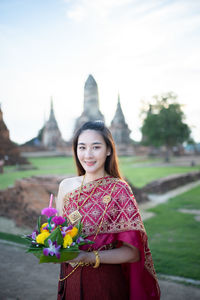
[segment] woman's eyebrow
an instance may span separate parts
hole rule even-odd
[[[101,145],[103,143],[99,142],[96,142],[92,143],[92,145]],[[79,142],[78,145],[85,145],[87,143],[81,142]]]

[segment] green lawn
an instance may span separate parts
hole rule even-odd
[[[4,173],[0,175],[0,189],[4,189],[8,187],[9,186],[14,184],[15,180],[27,177],[30,177],[34,175],[54,175],[52,174],[59,175],[74,174],[77,172],[76,171],[72,157],[48,157],[44,158],[30,158],[29,160],[32,165],[34,169],[30,170],[19,170],[14,166],[5,167],[4,169]]]
[[[170,200],[166,203],[158,206],[149,210],[157,214],[156,216],[144,222],[149,239],[150,250],[151,249],[156,270],[158,273],[179,276],[196,279],[200,280],[200,223],[194,219],[194,215],[179,212],[178,209],[182,208],[187,209],[196,209],[200,210],[200,186],[199,186],[191,190]]]
[[[170,200],[166,203],[158,206],[149,210],[156,214],[156,216],[146,221],[145,225],[147,232],[155,266],[157,272],[163,274],[179,276],[200,280],[200,223],[195,220],[193,215],[182,213],[178,211],[180,208],[195,209],[200,210],[200,186],[189,191]],[[35,158],[29,159],[36,169],[27,171],[18,171],[13,167],[5,167],[5,173],[0,175],[0,180],[1,188],[5,188],[9,185],[13,184],[16,179],[33,175],[48,174],[76,174],[72,158],[68,157],[55,157],[53,158]],[[155,179],[176,173],[182,173],[199,169],[199,167],[172,167],[144,166],[138,167],[139,158],[122,157],[119,161],[123,174],[136,186],[140,187]],[[1,233],[0,238],[13,241],[20,243],[25,243],[21,239],[12,235]],[[148,163],[153,161],[141,159],[141,162]]]
[[[129,179],[130,182],[135,186],[141,188],[152,181],[161,178],[174,174],[185,173],[195,171],[200,169],[198,167],[194,168],[190,167],[174,167],[170,166],[160,167],[137,167],[126,165],[122,165],[122,167],[121,168],[124,176]]]
[[[200,169],[199,166],[191,167],[182,167],[158,166],[145,166],[145,164],[154,163],[159,162],[159,159],[150,159],[142,157],[120,157],[119,162],[120,168],[122,172],[123,176],[129,179],[131,183],[137,187],[141,187],[145,185],[153,180],[173,174],[178,173],[183,173]],[[54,174],[59,175],[76,174],[76,169],[74,165],[73,157],[44,157],[42,158],[33,158],[29,159],[35,169],[29,170],[17,170],[16,167],[4,167],[4,174],[0,174],[0,189],[4,189],[9,186],[14,184],[15,180],[36,175],[47,175]],[[138,163],[143,163],[142,166],[138,166]]]

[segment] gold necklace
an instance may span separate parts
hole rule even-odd
[[[80,212],[79,211],[81,208],[86,202],[94,193],[98,187],[102,182],[104,178],[104,177],[100,180],[96,186],[92,191],[89,196],[87,196],[83,203],[79,206],[81,192],[82,192],[83,183],[85,178],[85,174],[83,177],[83,178],[79,192],[77,203],[77,210],[73,211],[75,212],[70,213],[68,217],[71,223],[74,224],[78,222],[78,221],[82,219],[82,216]]]

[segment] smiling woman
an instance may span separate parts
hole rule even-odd
[[[90,177],[93,179],[99,178],[103,176],[105,171],[104,170],[104,166],[106,159],[110,154],[110,148],[108,148],[101,134],[96,131],[88,129],[81,133],[78,139],[77,156],[82,166],[87,174],[87,180],[91,180],[88,178]]]
[[[150,251],[148,245],[146,233],[138,210],[136,201],[130,188],[126,182],[122,179],[119,171],[115,147],[111,133],[105,126],[103,122],[98,121],[94,122],[87,122],[78,130],[74,137],[73,144],[74,155],[78,173],[79,176],[63,180],[60,185],[57,200],[57,208],[62,216],[67,218],[71,224],[75,224],[81,219],[83,226],[83,232],[90,240],[95,243],[91,246],[83,246],[79,255],[73,260],[61,264],[61,269],[58,290],[58,299],[82,299],[87,300],[96,299],[119,300],[124,299],[139,300],[156,300],[160,299],[160,292],[154,268]]]

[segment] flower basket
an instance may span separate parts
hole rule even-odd
[[[88,244],[93,244],[93,242],[87,239],[85,235],[82,234],[82,224],[80,221],[76,226],[68,225],[67,219],[60,216],[54,216],[57,214],[57,210],[51,207],[53,195],[51,195],[49,208],[44,208],[41,213],[47,216],[47,222],[42,224],[41,223],[41,216],[38,217],[37,228],[31,233],[33,234],[23,236],[28,242],[28,247],[26,252],[32,253],[39,259],[39,263],[59,263],[68,261],[73,259],[77,257],[80,251],[79,248],[80,246]]]
[[[46,256],[44,255],[42,250],[35,251],[33,252],[32,250],[32,253],[39,259],[39,263],[61,263],[66,261],[71,260],[77,257],[79,253],[79,251],[78,249],[74,247],[70,247],[70,249],[61,250],[60,257],[60,259],[59,259],[55,256]],[[31,251],[29,251],[27,252],[31,252]]]

